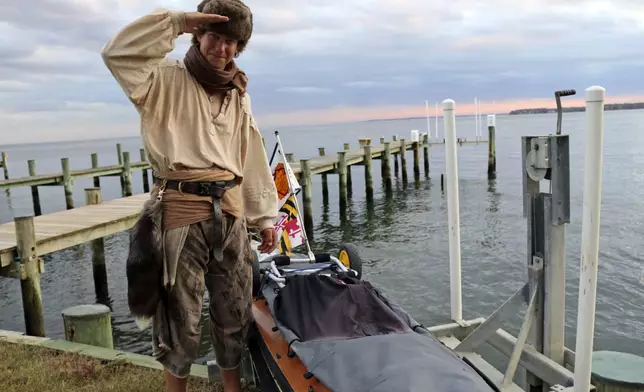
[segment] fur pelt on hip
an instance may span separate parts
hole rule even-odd
[[[164,264],[162,218],[162,202],[153,198],[145,202],[138,221],[130,232],[130,239],[129,252],[126,264],[126,272],[128,288],[128,305],[132,314],[137,320],[137,325],[141,319],[150,319],[156,312],[158,304],[163,294],[163,272]]]

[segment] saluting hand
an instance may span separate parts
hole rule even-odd
[[[195,33],[198,26],[204,24],[219,23],[226,22],[230,19],[228,17],[216,14],[210,14],[198,12],[185,12],[185,33]]]

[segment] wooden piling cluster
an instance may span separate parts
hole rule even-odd
[[[382,136],[379,140],[379,144],[373,145],[371,138],[362,138],[358,139],[359,148],[352,151],[349,143],[344,143],[343,150],[337,152],[335,158],[326,153],[326,149],[320,147],[319,152],[320,157],[306,160],[300,160],[299,164],[292,164],[293,170],[302,186],[303,218],[307,232],[312,231],[313,223],[311,202],[312,198],[311,185],[311,176],[315,174],[321,174],[322,191],[325,203],[328,199],[328,174],[338,174],[340,214],[344,214],[349,199],[352,195],[352,189],[351,166],[364,166],[365,191],[367,202],[373,202],[374,192],[374,184],[372,172],[373,160],[380,160],[380,167],[383,186],[386,194],[390,195],[392,191],[392,177],[398,177],[399,173],[403,184],[408,183],[407,166],[407,152],[412,150],[413,156],[412,164],[414,176],[414,180],[419,183],[423,171],[426,179],[430,177],[430,149],[432,144],[444,144],[442,143],[431,143],[427,133],[423,133],[421,138],[412,142],[394,135],[391,142]],[[292,162],[292,153],[285,154],[287,162]],[[423,152],[423,166],[421,171],[421,148]],[[392,156],[394,168],[391,168]]]
[[[28,160],[28,176],[10,179],[7,161],[7,154],[2,152],[0,164],[3,168],[5,181],[0,181],[0,189],[8,189],[16,187],[27,186],[31,188],[34,212],[34,216],[39,216],[42,212],[38,188],[40,186],[63,186],[66,208],[74,209],[73,184],[75,178],[92,177],[95,189],[100,187],[100,177],[106,177],[119,176],[122,190],[122,196],[132,196],[132,171],[141,169],[144,192],[150,192],[150,183],[148,173],[151,169],[144,149],[140,149],[140,162],[131,162],[130,153],[122,150],[122,146],[119,142],[116,146],[118,165],[106,166],[99,167],[98,154],[92,153],[90,157],[91,169],[79,170],[71,170],[69,158],[61,158],[61,173],[38,175],[35,160]]]

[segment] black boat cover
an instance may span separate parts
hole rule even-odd
[[[350,278],[339,279],[321,274],[303,274],[290,277],[285,287],[280,289],[271,281],[263,286],[262,293],[268,302],[276,324],[282,335],[312,374],[334,392],[347,392],[492,392],[496,390],[471,367],[412,318],[402,308],[388,300],[368,282]]]

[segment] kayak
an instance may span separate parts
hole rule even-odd
[[[327,254],[316,254],[314,260],[276,254],[259,256],[256,252],[253,258],[253,306],[254,324],[248,346],[256,380],[262,391],[290,391],[301,392],[319,391],[426,392],[490,392],[499,390],[474,368],[441,342],[397,304],[388,298],[369,281],[362,279],[362,264],[357,248],[349,243],[341,247],[337,258]]]

